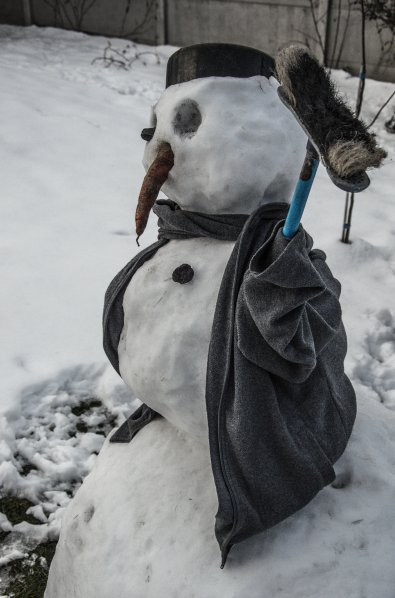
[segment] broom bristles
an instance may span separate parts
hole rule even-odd
[[[354,116],[351,110],[339,96],[338,92],[326,71],[306,48],[299,46],[290,46],[279,53],[276,60],[276,71],[284,95],[319,152],[324,163],[338,176],[345,179],[374,167],[379,167],[387,153],[377,145],[374,135],[368,132],[366,125]]]

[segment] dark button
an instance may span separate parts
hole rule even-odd
[[[191,281],[194,275],[194,271],[192,267],[188,264],[182,264],[173,271],[172,278],[173,281],[181,284],[185,284]]]

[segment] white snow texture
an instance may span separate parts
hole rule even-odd
[[[143,164],[148,167],[155,157],[158,146],[165,141],[169,142],[175,155],[174,165],[163,188],[163,192],[185,209],[207,213],[251,213],[257,206],[257,202],[287,201],[293,190],[303,162],[306,144],[306,137],[297,122],[277,96],[278,83],[273,77],[269,80],[262,75],[245,79],[208,77],[168,87],[153,109],[153,121],[156,125],[155,134],[151,142],[147,144]],[[177,116],[186,126],[189,121],[188,104],[192,101],[200,114],[201,124],[192,134],[184,131],[195,127],[177,126]]]
[[[137,61],[131,71],[115,70],[91,61],[102,53],[106,39],[57,30],[0,26],[0,32],[1,114],[2,200],[0,222],[5,259],[0,264],[4,290],[1,299],[3,350],[1,358],[3,390],[0,400],[0,493],[17,493],[35,503],[32,512],[42,525],[20,524],[14,527],[0,515],[0,529],[11,532],[0,548],[0,565],[20,557],[41,540],[57,537],[62,514],[62,531],[45,598],[157,598],[161,597],[232,598],[394,598],[395,486],[395,380],[394,376],[395,210],[392,198],[394,139],[382,128],[392,109],[389,105],[373,127],[389,156],[383,168],[372,176],[371,188],[357,197],[349,247],[338,242],[345,198],[320,167],[303,220],[304,226],[328,256],[328,264],[342,284],[342,309],[349,342],[346,368],[358,395],[358,415],[350,444],[336,466],[337,479],[300,512],[264,534],[234,548],[224,571],[219,570],[219,551],[213,534],[216,503],[201,406],[201,343],[207,343],[210,316],[205,309],[212,301],[229,247],[224,242],[211,261],[210,242],[202,242],[198,256],[194,243],[185,242],[185,254],[179,262],[170,242],[166,259],[156,262],[162,277],[184,261],[196,266],[195,288],[210,289],[211,298],[201,297],[190,323],[197,333],[182,357],[183,374],[172,364],[176,405],[182,400],[183,375],[194,380],[188,395],[197,397],[197,411],[187,407],[180,422],[171,417],[175,412],[169,403],[169,421],[157,420],[141,431],[129,445],[102,444],[109,425],[118,425],[139,403],[112,372],[101,349],[101,307],[106,284],[137,251],[133,231],[133,214],[144,171],[140,163],[145,147],[138,134],[149,125],[149,111],[162,95],[165,63],[174,48],[157,48],[162,63],[157,65],[156,56],[146,56],[147,66]],[[213,211],[207,200],[218,194],[222,212],[227,209],[226,198],[235,202],[229,211],[238,211],[237,184],[245,185],[247,172],[259,189],[268,171],[266,163],[256,162],[244,140],[233,148],[234,106],[221,112],[222,131],[227,140],[217,151],[218,165],[200,186],[196,161],[181,150],[211,132],[201,124],[194,138],[179,139],[178,156],[196,183],[196,197],[187,196],[188,182],[170,178],[165,190],[186,208]],[[166,308],[152,303],[150,321],[129,342],[138,367],[149,377],[148,359],[144,355],[155,337],[156,312],[162,319],[171,302],[165,295]],[[368,80],[362,116],[368,123],[395,85]],[[280,170],[277,151],[267,157],[274,180],[283,167],[292,178],[304,156],[283,155]],[[167,116],[176,103],[188,99],[181,87],[164,93],[155,110]],[[354,101],[358,80],[340,71],[333,74],[343,92]],[[153,382],[129,383],[140,399],[156,385],[160,364],[158,351]],[[163,328],[161,351],[187,337]],[[156,239],[156,219],[151,217],[142,241],[147,245]],[[204,115],[210,114],[203,84],[194,88]],[[231,167],[239,178],[227,195],[220,176],[228,177]],[[242,145],[246,150],[247,169],[227,158],[240,154]],[[215,81],[226,105],[226,88],[238,83]],[[147,272],[142,271],[134,281],[146,285]],[[253,80],[256,98],[265,96]],[[256,138],[259,144],[264,131],[257,125]],[[136,293],[129,306],[135,310],[139,300]],[[211,163],[208,156],[200,155],[200,163]],[[77,423],[84,424],[89,432],[78,431]],[[112,40],[121,50],[127,42]],[[90,408],[77,416],[81,404]],[[240,131],[237,138],[243,140],[248,131]],[[74,500],[69,500],[84,479]]]
[[[153,123],[156,127],[154,138],[146,145],[144,164],[147,169],[154,160],[162,142],[169,143],[174,153],[174,165],[163,188],[167,195],[185,209],[207,213],[250,213],[263,203],[288,200],[303,161],[306,137],[296,121],[277,96],[277,81],[258,76],[247,79],[209,77],[171,86],[164,91],[153,111]],[[118,351],[122,378],[140,399],[165,417],[177,427],[193,435],[207,439],[207,420],[205,402],[205,385],[207,358],[216,299],[224,270],[234,243],[201,238],[178,241],[172,240],[140,268],[127,288],[124,299],[125,322]],[[186,263],[194,269],[194,279],[187,285],[174,284],[171,276],[176,267]]]

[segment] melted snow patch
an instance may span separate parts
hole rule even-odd
[[[123,421],[124,417],[137,405],[124,386],[114,382],[113,376],[106,366],[90,365],[64,370],[54,379],[27,387],[21,394],[18,410],[0,419],[0,430],[2,437],[0,444],[0,483],[2,494],[28,498],[33,504],[26,513],[32,515],[42,524],[34,525],[25,521],[13,526],[4,514],[0,512],[0,529],[8,534],[0,549],[0,563],[6,564],[13,560],[24,557],[26,548],[30,549],[43,541],[56,539],[59,533],[61,515],[85,476],[91,471],[108,432]]]

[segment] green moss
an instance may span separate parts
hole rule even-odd
[[[78,433],[83,433],[92,432],[101,435],[106,436],[109,432],[116,424],[116,417],[109,412],[100,400],[91,398],[90,398],[71,408],[71,412],[78,420],[68,434],[73,438]],[[89,423],[88,417],[94,414],[104,417],[104,421],[94,426],[90,425]]]
[[[56,548],[56,542],[48,542],[39,545],[24,558],[11,563],[2,570],[5,579],[11,580],[7,588],[1,588],[0,594],[4,593],[11,598],[42,598],[46,587],[49,568]],[[78,405],[72,408],[71,412],[75,417],[69,433],[71,437],[79,433],[93,432],[105,436],[116,424],[116,417],[110,413],[100,401],[92,397],[87,398]],[[31,502],[24,498],[3,495],[0,499],[0,511],[4,513],[13,525],[25,521],[34,524],[42,523],[31,515],[27,515],[26,511],[32,506]],[[20,473],[25,476],[36,468],[21,455],[17,455]],[[101,422],[94,426],[89,424],[89,415],[100,415]],[[74,487],[81,480],[70,480],[69,487],[66,491],[72,497]],[[0,532],[0,542],[7,538],[8,532]],[[49,425],[49,431],[54,431],[54,424]]]
[[[49,566],[52,560],[56,546],[56,542],[46,542],[36,547],[33,551],[29,552],[27,557],[13,562],[4,568],[5,579],[10,579],[9,585],[5,589],[5,594],[11,598],[42,598],[46,587]],[[40,524],[41,522],[31,515],[25,513],[34,504],[25,498],[10,496],[4,496],[0,498],[0,511],[5,514],[10,522],[15,525],[24,521],[33,524]],[[8,533],[3,532],[0,536],[0,541],[4,540]]]
[[[88,432],[88,428],[84,421],[78,421],[76,425],[76,430],[81,433],[85,433]]]
[[[6,537],[7,537],[10,532],[0,531],[0,546],[1,544]]]
[[[16,454],[15,457],[19,464],[20,470],[20,474],[21,472],[22,476],[27,476],[31,471],[36,470],[37,472],[37,467],[32,464],[32,463],[28,461],[23,457],[19,454]]]
[[[12,580],[6,589],[7,595],[11,598],[43,598],[44,593],[47,582],[48,570],[56,549],[56,542],[48,542],[40,545],[34,550],[30,552],[27,558],[15,561],[6,568],[6,572],[11,580]]]
[[[24,498],[17,497],[11,496],[5,496],[0,498],[0,512],[4,513],[12,524],[15,525],[24,521],[33,524],[40,524],[41,522],[31,515],[26,514],[26,512],[33,504],[28,500]]]
[[[97,408],[102,407],[102,404],[100,400],[95,399],[92,399],[85,401],[76,406],[71,409],[71,411],[74,415],[78,417],[88,412],[93,408]]]

